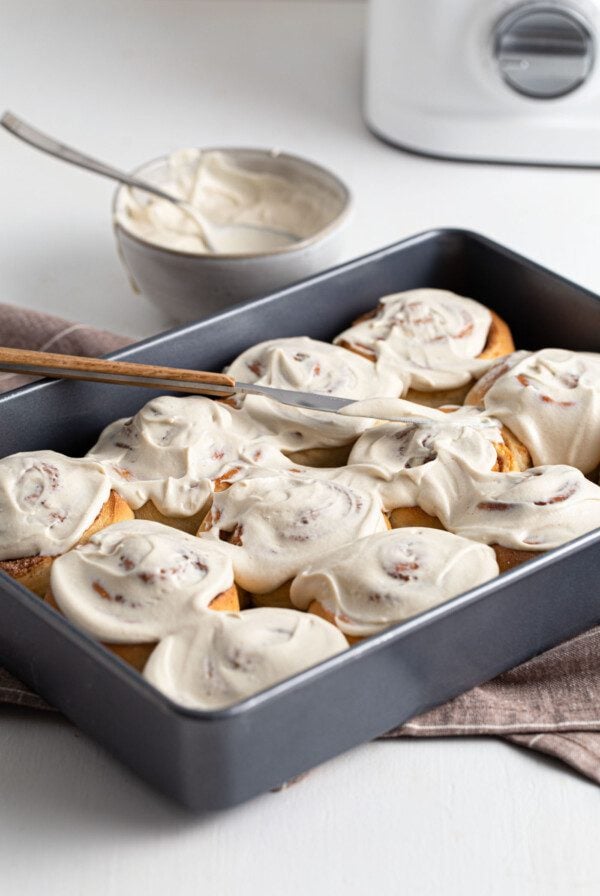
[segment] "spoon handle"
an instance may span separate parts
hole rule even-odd
[[[61,379],[70,379],[167,389],[191,394],[230,395],[234,392],[235,381],[231,377],[220,373],[163,367],[132,362],[83,357],[0,347],[0,371],[35,375]]]
[[[29,125],[11,112],[7,110],[0,119],[0,124],[11,133],[25,142],[57,158],[129,186],[143,190],[173,202],[179,201],[174,197],[150,183],[131,176],[125,172],[119,170],[60,142]]]

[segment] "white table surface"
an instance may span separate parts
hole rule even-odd
[[[600,806],[597,788],[559,764],[492,739],[417,740],[367,744],[313,771],[301,784],[227,812],[196,819],[155,795],[61,718],[4,708],[0,713],[0,886],[5,894],[237,893],[348,894],[593,894],[600,885],[600,852],[596,844]],[[355,192],[356,209],[344,256],[349,258],[437,225],[463,226],[489,235],[600,292],[600,174],[586,172],[525,169],[445,163],[405,155],[377,141],[363,126],[360,107],[363,4],[352,2],[222,0],[218,2],[3,0],[0,36],[0,103],[63,139],[126,168],[182,145],[273,145],[309,156],[337,170]],[[111,183],[57,163],[0,133],[0,300],[43,309],[136,336],[152,335],[165,325],[159,313],[131,291],[115,254],[110,225]]]

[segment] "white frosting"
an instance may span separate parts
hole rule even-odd
[[[94,535],[87,544],[80,546],[57,559],[52,567],[51,588],[54,598],[64,615],[94,637],[112,643],[141,643],[159,640],[171,632],[194,620],[200,610],[207,608],[216,597],[233,585],[233,571],[231,562],[219,545],[195,537],[155,522],[134,520],[110,526]]]
[[[507,547],[531,551],[544,551],[558,546],[600,526],[600,487],[586,479],[580,471],[570,466],[560,465],[534,467],[523,472],[496,473],[480,471],[471,466],[460,450],[444,448],[439,450],[441,463],[437,465],[435,475],[424,479],[419,494],[419,504],[426,512],[439,518],[446,529],[468,538],[490,544],[497,543]]]
[[[418,505],[425,480],[436,476],[438,466],[444,463],[438,453],[450,448],[468,458],[470,466],[477,470],[490,471],[496,463],[497,456],[494,444],[503,442],[500,422],[472,408],[461,408],[451,413],[444,413],[436,409],[422,408],[428,417],[418,418],[420,406],[412,405],[416,412],[412,423],[386,423],[368,430],[358,440],[350,453],[346,475],[365,476],[371,479],[370,487],[378,493],[386,510]],[[379,412],[393,416],[396,404],[404,410],[411,407],[409,401],[390,401],[380,403]]]
[[[600,526],[600,487],[590,482],[574,467],[563,465],[539,466],[523,472],[493,472],[497,457],[495,443],[503,442],[500,421],[466,406],[447,415],[437,411],[438,417],[404,424],[389,423],[373,428],[360,437],[350,454],[348,467],[333,475],[340,482],[346,481],[363,491],[372,490],[379,495],[386,510],[416,506],[439,518],[446,529],[471,539],[531,551],[548,550]],[[366,477],[372,484],[361,483]]]
[[[281,608],[261,608],[234,613],[204,613],[199,622],[164,639],[153,652],[144,670],[144,677],[177,703],[193,708],[215,710],[230,706],[346,649],[346,639],[336,627],[313,615]]]
[[[490,367],[490,361],[475,360],[484,351],[492,319],[489,310],[474,300],[460,296],[448,291],[435,289],[416,289],[383,297],[374,316],[352,326],[337,336],[335,342],[344,342],[357,351],[379,360],[391,369],[395,369],[404,381],[405,389],[412,388],[425,391],[458,387],[469,382],[473,375]]]
[[[494,552],[491,548],[440,530],[413,528],[404,528],[370,536],[346,545],[306,566],[293,581],[290,593],[292,602],[300,609],[307,609],[313,600],[335,617],[335,624],[346,634],[356,636],[371,635],[441,603],[496,576],[499,571]]]
[[[115,421],[106,428],[89,454],[104,464],[116,490],[134,510],[151,500],[161,513],[174,517],[192,516],[206,507],[216,480],[223,476],[234,478],[249,467],[264,465],[271,467],[288,467],[289,463],[270,440],[259,436],[259,429],[246,414],[208,398],[192,396],[185,398],[164,396],[148,402],[133,418]]]
[[[9,560],[37,556],[57,556],[75,545],[95,520],[110,494],[110,481],[101,465],[90,459],[73,459],[52,451],[36,451],[20,453],[0,459],[0,560]]]
[[[185,149],[171,154],[167,164],[167,175],[160,185],[166,192],[186,201],[217,229],[210,229],[210,240],[217,253],[240,254],[268,252],[290,245],[290,239],[298,241],[311,236],[327,225],[339,212],[339,199],[331,192],[304,177],[284,177],[279,174],[253,171],[240,167],[224,152]],[[166,248],[193,254],[207,254],[210,250],[203,237],[202,223],[172,203],[139,191],[126,190],[118,211],[117,220],[128,231],[145,240]],[[234,225],[253,225],[250,229]]]
[[[600,462],[600,354],[580,353],[557,349],[545,349],[535,353],[519,352],[504,359],[493,367],[472,390],[473,396],[480,394],[491,384],[483,399],[486,411],[502,420],[528,448],[535,464],[570,464],[586,473],[594,469]],[[467,401],[474,401],[474,397],[467,396]]]
[[[398,396],[402,390],[402,382],[396,374],[340,347],[305,337],[290,337],[263,342],[242,353],[225,371],[239,382],[257,383],[268,386],[359,399],[381,396]],[[291,451],[316,447],[338,446],[350,443],[374,422],[365,418],[346,418],[336,414],[290,407],[260,396],[248,395],[238,400],[252,419],[275,435],[282,450]]]
[[[443,412],[439,409],[420,404],[401,398],[371,398],[352,402],[342,407],[337,413],[348,417],[368,417],[375,420],[406,422],[416,418],[420,420],[425,419],[438,420]],[[455,406],[446,405],[447,408]]]
[[[210,516],[211,528],[201,534],[201,538],[223,539],[230,533],[230,543],[226,543],[231,553],[237,583],[250,592],[263,593],[273,590],[292,578],[303,566],[317,555],[366,535],[387,529],[379,498],[373,493],[359,493],[344,482],[313,478],[303,474],[282,474],[276,475],[258,475],[234,483],[225,491],[215,494]]]

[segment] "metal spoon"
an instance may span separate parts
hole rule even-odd
[[[60,142],[29,125],[10,111],[6,111],[0,119],[0,124],[7,130],[25,142],[53,156],[77,166],[117,181],[127,186],[139,189],[169,201],[194,220],[210,252],[216,253],[214,236],[220,231],[240,229],[276,235],[289,245],[298,241],[297,237],[286,231],[274,228],[244,224],[218,225],[207,220],[200,210],[186,201],[169,193],[149,182],[128,174],[91,157]]]

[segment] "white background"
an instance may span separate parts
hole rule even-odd
[[[488,738],[366,744],[312,772],[304,782],[225,813],[195,818],[156,796],[60,718],[4,708],[0,713],[0,889],[7,894],[120,894],[124,893],[285,894],[593,894],[600,888],[598,788],[556,763]],[[350,258],[420,230],[439,225],[463,226],[489,235],[600,292],[600,173],[442,163],[405,155],[370,136],[361,119],[361,48],[364,8],[361,3],[225,0],[220,2],[3,0],[0,11],[0,104],[66,141],[126,168],[183,145],[271,145],[305,155],[336,170],[354,191],[356,204],[344,257]],[[132,295],[116,256],[110,224],[111,183],[53,161],[0,132],[0,301],[20,303],[136,336],[157,332],[166,323],[144,299]]]

